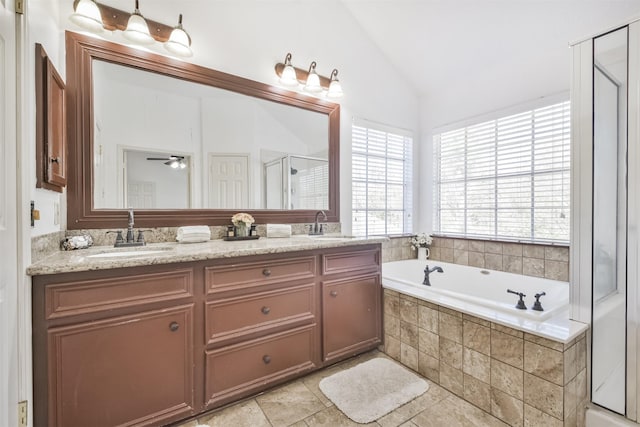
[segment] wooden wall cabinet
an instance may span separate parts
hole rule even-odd
[[[37,176],[36,187],[62,192],[67,182],[66,164],[67,160],[66,105],[65,84],[46,53],[42,45],[36,43],[36,54],[35,58],[36,66],[35,74],[36,88],[36,170]]]
[[[34,425],[67,426],[165,425],[226,404],[377,346],[381,341],[381,310],[380,245],[349,247],[168,265],[161,265],[33,277]]]

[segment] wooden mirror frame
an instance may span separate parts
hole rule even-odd
[[[328,222],[339,222],[339,165],[340,105],[280,88],[167,57],[84,35],[66,31],[67,116],[69,157],[67,195],[67,229],[80,229],[119,228],[127,225],[127,209],[93,209],[93,111],[92,60],[102,60],[193,82],[228,90],[242,94],[328,115],[329,175],[328,209],[324,209]],[[135,210],[135,227],[158,227],[192,225],[229,225],[232,214],[242,211],[252,214],[258,224],[273,223],[301,223],[314,221],[316,210],[230,209],[156,209],[152,210]]]

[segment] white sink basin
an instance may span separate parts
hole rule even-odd
[[[133,257],[146,256],[155,254],[164,253],[172,248],[155,248],[153,249],[131,250],[119,250],[115,249],[112,251],[88,255],[87,258],[112,258]]]

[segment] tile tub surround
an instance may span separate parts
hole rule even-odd
[[[384,242],[382,245],[382,262],[386,262],[397,261],[416,258],[416,251],[411,248],[411,237],[399,236],[401,237],[390,236],[388,241]]]
[[[512,426],[584,426],[584,412],[588,400],[586,362],[587,353],[585,332],[566,344],[520,331],[408,296],[389,289],[384,289],[384,352],[388,355],[463,399]]]
[[[563,281],[569,281],[569,246],[512,243],[495,241],[454,238],[433,237],[430,258],[435,260],[531,276]]]

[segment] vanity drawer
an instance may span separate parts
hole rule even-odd
[[[205,267],[205,282],[208,294],[213,294],[226,291],[237,290],[255,286],[297,280],[314,280],[316,269],[316,258],[312,256],[289,259],[275,260],[209,267]]]
[[[188,297],[193,296],[193,270],[189,268],[155,273],[147,273],[138,275],[118,276],[101,279],[91,279],[46,285],[45,296],[45,313],[46,319],[52,319],[139,305]]]
[[[250,341],[218,350],[206,352],[206,395],[208,399],[207,406],[220,404],[242,396],[250,394],[253,390],[262,389],[266,386],[293,376],[299,375],[316,368],[315,324]]]
[[[352,272],[358,270],[368,270],[375,271],[380,268],[380,251],[377,249],[366,250],[328,254],[322,255],[322,275]]]
[[[316,311],[316,288],[314,282],[308,284],[265,292],[255,293],[249,295],[211,301],[206,304],[206,334],[207,344],[218,344],[242,337],[246,339],[250,335],[256,335],[275,328],[289,327],[314,322]]]

